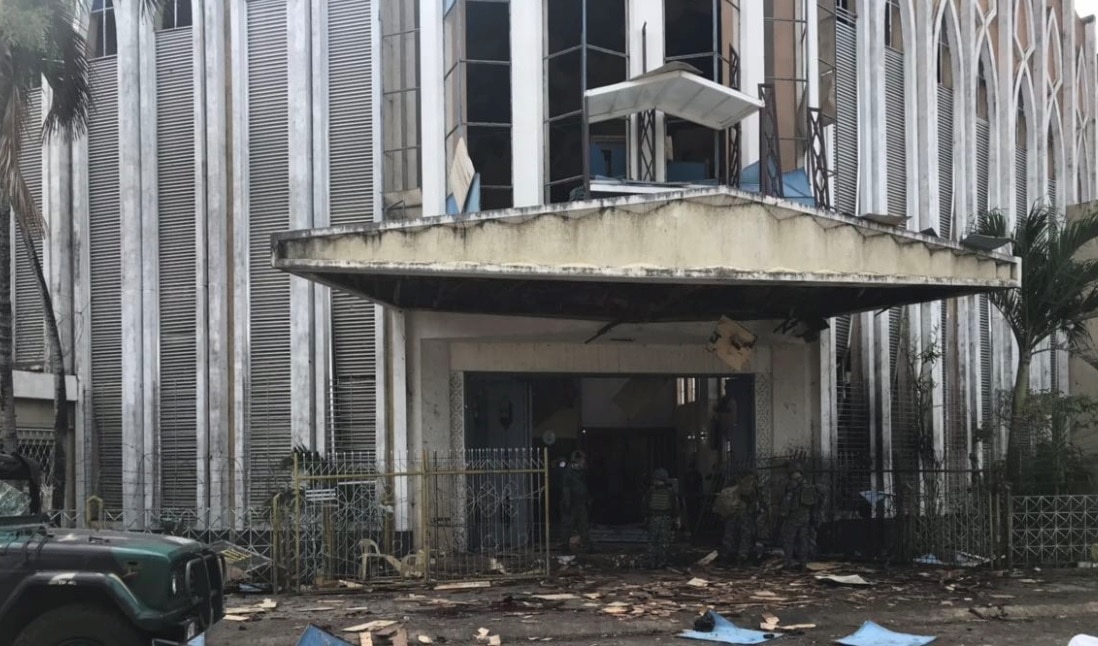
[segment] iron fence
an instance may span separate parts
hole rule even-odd
[[[1011,501],[1011,523],[1010,530],[1012,555],[1014,564],[1028,566],[1061,566],[1094,561],[1098,544],[1098,495],[1050,495],[1046,496],[1014,496]]]

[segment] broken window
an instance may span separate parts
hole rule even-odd
[[[885,10],[885,44],[893,49],[897,51],[903,51],[904,47],[901,11],[899,0],[888,0]]]
[[[512,205],[510,41],[510,7],[507,0],[456,0],[444,18],[444,33],[446,64],[445,82],[447,123],[446,142],[448,164],[453,164],[460,140],[464,140],[473,169],[480,179],[479,208],[484,209],[508,208]],[[447,209],[460,212],[477,207],[473,201],[450,205]]]
[[[585,154],[583,131],[583,97],[587,89],[604,87],[627,79],[626,34],[626,9],[624,0],[547,0],[545,38],[545,87],[547,111],[545,148],[547,180],[545,184],[545,199],[552,204],[581,196],[583,183],[583,154],[589,155],[591,175],[623,178],[627,175],[626,121],[620,120],[591,124]]]
[[[944,20],[940,27],[940,32],[938,44],[937,67],[937,81],[943,88],[953,89],[953,73],[952,54],[948,34],[948,28]]]
[[[977,88],[977,118],[985,120],[989,119],[989,100],[988,87],[983,59],[981,58],[978,63]]]
[[[422,211],[420,140],[419,25],[419,0],[388,0],[380,4],[381,44],[382,128],[383,164],[382,173],[385,219],[413,217]]]
[[[93,0],[90,13],[90,20],[88,41],[88,46],[93,58],[97,58],[117,55],[117,29],[113,4],[112,0]]]
[[[192,11],[192,4],[191,0],[166,0],[162,6],[161,23],[161,28],[165,30],[192,26],[193,22]]]
[[[703,78],[731,87],[738,87],[739,29],[739,0],[666,0],[665,5],[665,61],[686,63],[697,69]],[[722,174],[722,167],[728,160],[727,139],[723,133],[686,121],[668,116],[666,120],[667,147],[666,152],[667,161],[666,174],[668,181],[693,182],[718,179]]]

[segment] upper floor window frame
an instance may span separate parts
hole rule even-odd
[[[884,29],[885,45],[890,48],[900,52],[904,52],[904,39],[902,17],[902,11],[900,5],[900,0],[887,0],[884,9],[885,13],[884,18]]]
[[[91,58],[103,58],[117,56],[118,48],[116,14],[113,0],[93,0],[90,11],[90,16],[88,38],[89,51]]]
[[[192,0],[165,0],[161,9],[158,28],[163,31],[192,27],[194,19],[193,12],[193,4]]]

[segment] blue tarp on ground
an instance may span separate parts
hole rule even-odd
[[[866,621],[854,634],[836,641],[836,643],[846,646],[924,646],[934,641],[937,637],[931,636],[922,636],[892,632],[870,621]]]
[[[705,641],[718,642],[732,644],[758,644],[763,643],[775,637],[775,633],[768,633],[740,628],[722,617],[716,613],[710,613],[714,621],[713,631],[703,632],[692,630],[684,631],[677,636],[684,638]]]
[[[353,646],[353,645],[328,633],[313,625],[309,625],[304,632],[297,643],[297,646]]]

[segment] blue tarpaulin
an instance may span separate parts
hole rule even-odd
[[[309,624],[297,643],[297,646],[353,646],[353,645],[326,632],[314,625]]]
[[[716,613],[710,613],[714,622],[714,627],[712,631],[704,632],[693,630],[682,631],[678,636],[684,638],[705,641],[718,642],[732,644],[756,644],[763,643],[775,637],[775,633],[768,633],[740,628],[722,617]]]
[[[806,170],[799,168],[783,174],[783,186],[785,199],[810,207],[817,206],[812,188]],[[740,189],[746,192],[761,193],[760,166],[757,162],[743,169],[740,178]]]
[[[870,621],[866,621],[854,634],[836,641],[836,643],[846,646],[923,646],[934,641],[937,637],[931,636],[922,636],[892,632]]]

